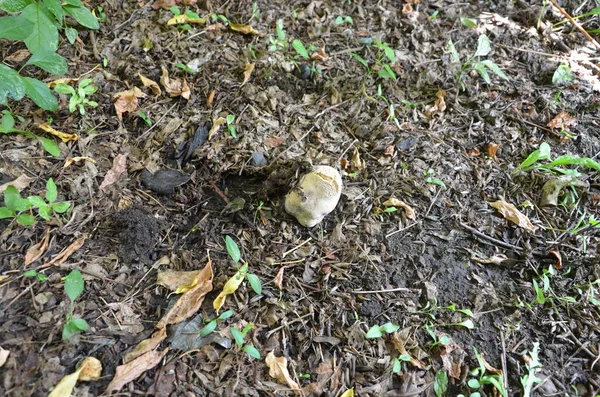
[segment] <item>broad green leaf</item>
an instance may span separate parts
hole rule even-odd
[[[33,30],[33,23],[26,19],[21,16],[6,16],[0,18],[0,38],[12,40],[25,40],[29,36],[30,36]]]
[[[438,371],[435,376],[434,383],[434,390],[436,397],[440,397],[444,396],[447,389],[448,381],[448,375],[446,371]]]
[[[9,13],[16,13],[20,12],[28,5],[32,3],[32,0],[0,0],[0,9]]]
[[[13,211],[6,207],[0,207],[0,219],[12,218],[14,215]]]
[[[74,269],[66,276],[64,288],[66,293],[72,302],[73,302],[80,296],[83,291],[84,287],[84,282],[80,270]]]
[[[541,142],[539,149],[531,153],[517,168],[522,168],[530,166],[537,162],[539,160],[546,159],[550,157],[551,151],[551,147],[545,142]]]
[[[230,331],[235,341],[238,346],[242,346],[243,344],[243,338],[244,338],[241,332],[237,329],[233,327],[230,327]]]
[[[392,333],[396,331],[400,328],[399,326],[388,322],[389,323],[383,324],[385,325],[380,326],[381,331],[388,333]]]
[[[367,332],[365,337],[368,339],[372,339],[379,338],[383,336],[383,334],[379,325],[374,325]]]
[[[38,196],[30,196],[26,199],[32,204],[33,207],[38,208],[43,207],[47,207],[48,205],[44,200],[44,199]]]
[[[7,112],[3,114],[2,119],[0,125],[2,132],[8,132],[13,128],[15,123],[14,121],[14,117],[8,112]]]
[[[47,9],[53,14],[57,21],[62,21],[65,16],[67,15],[63,8],[62,8],[60,0],[43,0],[43,2]]]
[[[23,274],[24,277],[34,277],[38,274],[37,271],[32,269],[25,272]]]
[[[306,59],[310,59],[310,57],[302,41],[296,39],[292,41],[292,46],[299,55]]]
[[[74,44],[76,39],[78,35],[78,31],[77,30],[73,28],[68,27],[64,29],[64,32],[70,44]]]
[[[55,91],[60,94],[67,95],[72,95],[76,94],[76,92],[74,88],[68,85],[63,83],[58,83],[54,88]]]
[[[486,83],[489,84],[491,83],[491,79],[485,67],[481,62],[478,62],[473,65],[473,69],[477,71]]]
[[[505,80],[509,80],[505,73],[501,70],[499,66],[491,60],[487,59],[480,62],[482,64],[493,72],[501,78]]]
[[[392,370],[394,373],[398,373],[400,372],[402,367],[402,363],[399,358],[395,358],[393,362],[393,366]]]
[[[473,329],[476,327],[471,319],[469,319],[462,322],[456,324],[456,325],[464,327],[468,329]]]
[[[59,42],[58,31],[52,16],[48,10],[40,3],[32,3],[25,8],[21,15],[25,18],[33,23],[32,33],[24,40],[27,47],[33,54],[42,51],[56,50]]]
[[[23,82],[21,78],[17,72],[11,68],[7,67],[6,65],[0,64],[0,104],[6,103],[7,96],[17,100],[22,99],[25,94],[25,88]]]
[[[460,21],[464,26],[468,28],[472,28],[477,26],[477,20],[473,18],[463,17],[462,18],[461,16]]]
[[[71,204],[68,202],[59,202],[61,203],[56,203],[52,205],[51,206],[52,210],[57,213],[63,213],[67,211],[70,207]]]
[[[491,51],[491,42],[489,38],[485,35],[480,35],[478,39],[478,46],[474,56],[484,56],[488,55]]]
[[[235,120],[235,115],[231,114],[229,114],[226,118],[227,125],[228,124],[230,124],[234,122]]]
[[[35,103],[43,109],[54,112],[58,110],[58,102],[56,98],[46,84],[36,79],[28,77],[22,77],[21,79],[23,83],[25,91],[28,97],[32,99],[34,103]]]
[[[14,186],[10,185],[6,189],[4,193],[4,200],[6,207],[10,209],[15,212],[25,211],[31,207],[31,203],[27,200],[21,197],[19,192]]]
[[[40,51],[32,55],[27,62],[26,65],[34,65],[39,67],[49,73],[53,74],[62,75],[66,74],[68,67],[66,60],[61,56],[53,51]]]
[[[556,85],[560,84],[564,82],[570,82],[574,80],[574,76],[572,71],[570,67],[569,66],[565,64],[561,64],[555,71],[552,78],[552,83]]]
[[[344,18],[342,16],[338,16],[335,20],[335,24],[338,25],[340,25],[344,23]]]
[[[450,39],[449,38],[448,45],[448,50],[449,50],[451,55],[454,62],[460,63],[460,56],[454,45],[453,41]]]
[[[260,353],[254,346],[250,345],[246,345],[243,349],[249,356],[256,359],[260,359],[261,357]]]
[[[89,325],[88,324],[84,319],[80,318],[76,318],[70,321],[78,330],[84,331],[89,329]]]
[[[16,219],[18,223],[24,226],[30,226],[36,224],[36,220],[34,216],[30,214],[26,213],[27,214],[22,214],[17,216]]]
[[[479,389],[481,386],[480,382],[476,379],[469,379],[467,383],[468,386],[473,389]]]
[[[262,291],[262,287],[261,282],[258,276],[254,274],[248,273],[247,275],[248,283],[249,281],[251,287],[256,294],[260,295]]]
[[[283,21],[282,19],[278,19],[276,26],[276,31],[278,39],[281,41],[285,40],[286,36],[285,32],[283,28]]]
[[[229,318],[234,315],[234,310],[231,310],[231,309],[224,312],[220,315],[218,317],[219,320],[224,320]]]
[[[53,182],[53,178],[49,178],[46,184],[46,188],[47,190],[45,196],[47,202],[51,204],[55,202],[57,198],[58,194],[57,191],[57,187],[54,181]]]
[[[217,327],[217,321],[213,320],[211,321],[199,331],[199,336],[202,337],[206,336],[213,332]]]
[[[594,160],[590,158],[581,158],[576,156],[568,155],[564,155],[559,157],[553,161],[549,163],[544,165],[545,167],[549,167],[561,165],[579,165],[587,167],[595,170],[600,171],[600,164]]]
[[[45,205],[38,208],[38,213],[40,217],[47,221],[50,220],[51,216],[51,209],[49,206]]]
[[[350,56],[357,60],[359,62],[364,66],[367,68],[369,68],[368,62],[358,55],[354,53],[350,53]]]
[[[41,142],[43,147],[47,152],[53,156],[58,157],[61,153],[57,143],[51,139],[46,137],[36,136],[36,140],[37,139]]]
[[[226,246],[226,248],[229,254],[233,261],[237,263],[240,261],[241,257],[240,251],[238,246],[235,242],[230,236],[226,236],[225,240]]]
[[[63,340],[70,340],[73,335],[86,330],[90,327],[85,320],[77,318],[78,319],[73,319],[67,322],[63,328],[62,337]]]
[[[78,6],[66,5],[62,7],[66,11],[76,19],[81,25],[90,29],[96,30],[100,27],[98,19],[84,6]]]
[[[384,64],[382,68],[378,70],[378,74],[380,77],[387,78],[396,79],[396,75],[388,64]]]
[[[395,63],[395,53],[393,49],[388,46],[384,44],[382,44],[382,47],[386,56],[390,62]]]

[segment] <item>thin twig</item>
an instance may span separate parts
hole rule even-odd
[[[591,36],[589,34],[576,20],[572,17],[554,0],[550,0],[554,7],[556,7],[576,28],[578,30],[585,36],[587,40],[591,42],[596,48],[600,50],[600,44]]]
[[[491,242],[497,245],[505,248],[512,249],[519,252],[523,252],[524,250],[523,248],[498,240],[479,231],[461,222],[459,224],[465,229],[469,231],[478,237],[482,238]]]
[[[359,294],[369,294],[386,293],[401,292],[422,293],[422,290],[418,289],[404,288],[401,287],[392,289],[376,290],[358,290],[350,291],[350,293]]]

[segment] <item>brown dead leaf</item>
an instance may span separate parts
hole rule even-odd
[[[147,353],[156,349],[160,344],[167,336],[166,328],[163,327],[154,332],[150,338],[144,340],[137,344],[133,351],[126,354],[123,358],[123,363],[126,364],[143,355]]]
[[[0,368],[5,364],[7,360],[9,355],[10,355],[10,352],[11,351],[3,349],[0,345]]]
[[[138,108],[139,98],[143,98],[147,96],[146,94],[142,92],[139,88],[135,87],[132,89],[128,90],[114,94],[112,99],[116,99],[114,105],[118,119],[122,122],[122,115],[127,112],[131,113],[136,112]]]
[[[140,73],[138,75],[144,87],[148,87],[152,91],[153,95],[158,96],[162,93],[160,87],[157,82],[154,81],[144,76]]]
[[[169,77],[167,69],[164,66],[161,68],[162,72],[160,81],[166,91],[171,97],[175,97],[180,96],[189,101],[191,94],[190,89],[185,79],[182,81],[178,79],[172,79]]]
[[[283,284],[282,286],[283,280],[283,278],[285,267],[281,267],[276,276],[274,279],[274,283],[276,287],[280,290],[283,290]]]
[[[497,156],[497,152],[501,145],[500,144],[490,143],[487,148],[488,154],[488,156],[497,162],[498,160]]]
[[[18,190],[20,191],[28,187],[32,180],[36,179],[26,175],[22,175],[20,176],[14,180],[0,185],[0,194],[3,194],[8,186],[13,186]]]
[[[314,60],[321,62],[325,62],[329,57],[325,50],[325,46],[324,46],[320,48],[312,54],[311,53],[311,58]]]
[[[442,90],[438,90],[436,94],[436,99],[434,103],[429,109],[425,111],[425,115],[429,118],[430,118],[439,113],[443,113],[445,111],[446,107],[445,100],[446,92]]]
[[[87,238],[86,234],[81,236],[66,248],[64,249],[49,262],[41,266],[40,268],[45,268],[51,266],[59,266],[63,263],[74,253],[83,246]]]
[[[83,381],[95,381],[99,379],[102,371],[102,365],[100,361],[93,357],[86,357],[81,363],[75,372],[64,377],[61,380],[48,396],[49,397],[66,397],[71,396],[73,390],[78,380]]]
[[[174,305],[157,324],[156,328],[163,328],[170,324],[175,324],[188,318],[196,313],[199,309],[205,297],[213,288],[212,282],[213,280],[212,263],[209,256],[208,262],[207,263],[198,276],[198,281],[195,286],[183,293]]]
[[[351,164],[352,168],[358,171],[364,170],[366,167],[366,163],[365,161],[361,159],[359,149],[355,148],[352,155]]]
[[[230,23],[229,26],[230,29],[236,32],[247,35],[250,34],[258,36],[260,35],[260,33],[254,29],[251,25],[239,24]]]
[[[56,130],[49,125],[45,123],[38,125],[39,129],[45,132],[55,136],[62,140],[64,142],[75,141],[79,140],[77,134],[72,134],[66,133]]]
[[[29,248],[26,253],[24,262],[25,266],[27,266],[35,261],[41,257],[45,253],[48,246],[50,231],[51,230],[47,229],[44,236],[41,241]]]
[[[15,63],[19,64],[23,62],[27,59],[28,59],[31,54],[27,49],[21,49],[16,51],[4,58],[4,62],[11,63]]]
[[[405,5],[404,3],[402,10],[402,14],[405,15],[409,14],[413,12],[413,8],[411,4],[410,3],[406,3]]]
[[[269,370],[269,375],[280,383],[284,384],[289,386],[289,388],[297,393],[300,391],[300,387],[291,377],[288,371],[287,366],[287,360],[284,356],[280,357],[276,357],[273,352],[269,352],[265,358],[265,362]]]
[[[521,227],[532,232],[536,232],[537,227],[532,224],[531,221],[512,204],[502,200],[497,201],[489,204],[494,208],[498,210],[503,217]]]
[[[186,14],[179,14],[181,15],[176,15],[169,19],[167,23],[167,26],[173,25],[186,24],[197,24],[204,25],[206,22],[206,18],[197,18],[189,16]]]
[[[414,209],[404,202],[393,197],[390,198],[383,203],[384,206],[389,207],[399,207],[403,209],[404,209],[407,218],[412,220],[416,220],[416,214],[414,210]]]
[[[169,270],[165,271],[159,271],[157,277],[157,284],[162,286],[172,291],[176,291],[180,288],[184,286],[189,286],[188,290],[189,289],[198,282],[197,278],[200,274],[202,270],[188,271],[180,271]]]
[[[393,145],[390,145],[385,149],[383,155],[389,157],[393,157],[394,155],[395,149],[395,145],[391,144]]]
[[[548,122],[547,126],[553,129],[568,130],[570,126],[577,125],[577,120],[575,119],[564,110],[557,115],[549,122]]]
[[[114,159],[112,168],[107,172],[103,181],[99,187],[104,193],[108,193],[109,189],[108,188],[117,182],[121,178],[122,174],[126,172],[127,168],[126,166],[127,154],[118,154]]]
[[[498,265],[502,263],[507,260],[508,260],[508,256],[501,254],[496,254],[487,258],[482,258],[475,254],[475,253],[469,250],[469,252],[471,252],[471,256],[470,259],[482,264],[493,264]]]
[[[265,138],[264,142],[267,147],[274,148],[281,146],[284,142],[285,144],[285,139],[281,137],[277,136],[271,136],[266,138]]]
[[[227,121],[225,117],[220,117],[212,121],[212,125],[208,135],[208,136],[209,141],[211,137],[219,130],[221,125],[226,124]]]
[[[171,348],[167,348],[161,352],[157,351],[150,351],[125,364],[118,366],[116,369],[115,375],[105,391],[109,396],[111,392],[118,391],[126,384],[134,380],[146,371],[153,368],[160,363],[162,359],[168,352]]]
[[[222,23],[217,22],[212,24],[205,29],[205,31],[214,31],[218,32],[225,27]]]
[[[69,167],[71,164],[80,162],[81,161],[89,161],[93,163],[97,162],[93,159],[89,157],[69,157],[65,160],[65,164],[63,165],[63,169]]]
[[[393,344],[395,348],[399,353],[407,355],[411,357],[410,361],[411,365],[420,369],[424,369],[425,365],[419,360],[413,357],[408,352],[405,347],[405,343],[402,339],[401,334],[397,331],[392,334],[392,338]]]
[[[244,77],[243,81],[241,85],[242,86],[246,84],[249,80],[255,67],[255,63],[246,63],[242,68],[243,73]]]
[[[553,250],[549,251],[550,254],[556,257],[557,261],[554,265],[555,268],[558,269],[562,269],[562,257],[561,253],[557,250]]]
[[[470,156],[475,157],[480,155],[480,151],[476,148],[474,148],[467,154]]]
[[[207,107],[211,107],[215,97],[216,91],[217,90],[212,90],[207,99],[206,103]]]
[[[449,344],[442,347],[440,354],[440,358],[442,359],[443,366],[447,371],[449,376],[455,379],[461,379],[462,369],[464,365],[464,360],[467,355],[465,351],[457,344],[454,341]],[[438,340],[444,335],[443,333],[438,335]]]

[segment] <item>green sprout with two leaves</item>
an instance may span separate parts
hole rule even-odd
[[[39,196],[30,196],[26,198],[22,198],[16,187],[9,185],[4,192],[4,207],[0,207],[0,219],[13,218],[20,224],[24,226],[30,226],[36,224],[37,220],[30,210],[32,208],[36,208],[40,217],[48,222],[55,213],[60,214],[66,212],[70,207],[70,202],[57,202],[58,193],[56,185],[51,177],[46,184],[46,188],[45,199]]]
[[[98,106],[97,102],[89,100],[88,97],[98,91],[98,87],[93,83],[93,79],[89,78],[80,81],[76,89],[64,83],[60,83],[55,86],[55,91],[60,94],[67,95],[71,95],[69,102],[69,110],[72,114],[77,108],[82,116],[85,114],[85,107],[88,106],[94,108]]]
[[[351,52],[350,56],[357,60],[362,65],[366,68],[368,76],[369,75],[376,71],[378,76],[384,79],[389,79],[396,80],[396,75],[390,65],[396,63],[395,53],[393,49],[379,40],[374,40],[372,45],[377,51],[375,65],[371,67],[368,61],[357,54]]]
[[[245,352],[249,356],[256,359],[260,359],[261,355],[259,351],[252,345],[247,343],[246,344],[244,340],[247,334],[255,325],[251,323],[244,327],[241,331],[234,327],[230,327],[230,331],[233,337],[238,348]]]
[[[546,142],[542,142],[537,150],[533,151],[517,168],[519,170],[528,171],[533,170],[544,171],[576,177],[582,175],[575,169],[564,168],[563,166],[583,166],[600,172],[600,163],[588,157],[580,157],[572,155],[562,155],[548,163],[540,164],[536,164],[542,160],[549,160],[551,156],[551,148]]]
[[[480,366],[469,373],[471,377],[467,382],[468,387],[473,390],[469,395],[469,397],[481,397],[482,393],[479,391],[486,385],[491,385],[503,397],[507,397],[507,393],[503,378],[501,374],[491,373],[487,369],[484,361],[481,355],[474,346],[473,348],[474,352],[479,365]],[[465,395],[461,394],[456,397],[465,397]]]
[[[64,290],[70,300],[69,305],[69,311],[66,315],[66,322],[63,329],[62,335],[62,339],[67,341],[71,339],[73,335],[89,329],[88,323],[83,319],[74,317],[74,311],[75,301],[82,293],[84,289],[84,281],[80,271],[74,268],[67,276],[62,279],[65,281]]]
[[[366,332],[365,338],[370,339],[378,339],[383,337],[384,333],[391,334],[399,330],[400,326],[397,325],[390,322],[380,325],[374,325]],[[413,358],[408,354],[402,354],[399,356],[394,358],[392,366],[392,371],[395,373],[400,373],[402,366],[402,362],[410,362]]]
[[[257,275],[252,273],[248,273],[248,263],[244,261],[244,264],[239,268],[235,277],[243,277],[247,279],[251,287],[256,294],[260,295],[262,292],[262,285],[260,280]],[[232,260],[237,264],[239,264],[241,260],[241,255],[240,250],[237,244],[230,236],[226,236],[225,241],[227,251]]]

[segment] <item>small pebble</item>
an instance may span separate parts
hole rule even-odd
[[[253,166],[260,167],[266,166],[267,165],[267,161],[264,155],[264,153],[256,151],[252,153],[252,158],[251,162]]]

